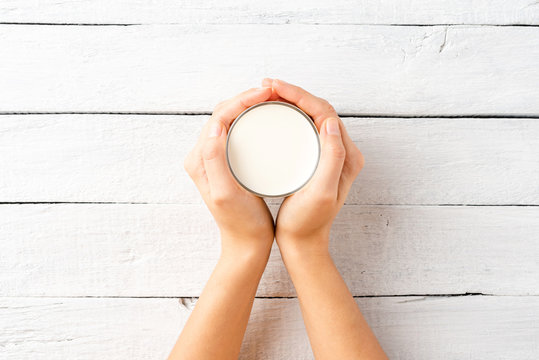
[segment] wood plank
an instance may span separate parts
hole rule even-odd
[[[539,116],[539,71],[536,65],[539,61],[539,27],[434,26],[430,27],[399,26],[325,25],[200,25],[92,26],[37,26],[3,25],[0,37],[0,47],[4,56],[0,56],[0,112],[175,112],[210,111],[217,102],[251,86],[258,86],[264,76],[280,77],[301,85],[333,103],[341,114],[445,115],[480,114],[484,115],[497,114]]]
[[[213,0],[201,2],[192,0],[162,0],[158,3],[139,1],[75,0],[62,1],[3,0],[0,4],[0,22],[92,23],[108,24],[175,23],[253,23],[276,24],[301,23],[318,24],[448,24],[539,24],[539,12],[537,3],[529,0],[491,0],[487,2],[480,0],[416,0],[403,2],[387,0],[378,1],[370,0],[359,3],[353,0],[317,1],[296,1],[276,0],[269,2],[255,2],[243,0]]]
[[[207,116],[70,115],[0,116],[0,202],[142,202],[165,203],[200,203],[200,196],[183,169],[183,158],[192,147]],[[367,164],[353,187],[347,204],[539,204],[539,121],[522,119],[388,119],[344,118],[352,138],[362,150]]]
[[[202,205],[88,205],[59,204],[53,205],[0,205],[0,236],[3,246],[0,255],[0,296],[198,296],[215,265],[220,249],[217,230],[210,215]],[[511,295],[539,295],[539,263],[536,258],[539,251],[539,207],[474,207],[344,206],[333,227],[331,249],[335,262],[354,295],[379,295],[480,293]],[[292,296],[296,293],[275,247],[258,291],[259,296]]]
[[[194,303],[190,300],[168,299],[46,298],[1,298],[0,303],[0,323],[4,324],[0,336],[0,347],[4,356],[10,359],[25,359],[39,355],[60,358],[94,359],[97,353],[100,359],[151,359],[165,358],[190,313]],[[433,359],[441,356],[445,359],[502,359],[507,358],[536,359],[539,354],[539,297],[495,297],[473,296],[475,297],[377,298],[356,299],[359,305],[388,355],[393,359]],[[313,359],[296,299],[256,299],[242,348],[241,359]]]

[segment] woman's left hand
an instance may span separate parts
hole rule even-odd
[[[263,87],[250,89],[228,100],[219,103],[215,108],[212,115],[203,128],[198,142],[186,158],[184,164],[185,169],[196,185],[203,199],[216,221],[221,233],[223,254],[229,252],[236,255],[240,252],[247,252],[258,251],[262,248],[269,251],[274,237],[274,224],[272,216],[263,199],[252,194],[240,186],[235,180],[228,166],[226,158],[226,142],[227,134],[231,124],[238,115],[250,106],[268,100],[272,94],[272,87]]]

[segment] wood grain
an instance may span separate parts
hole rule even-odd
[[[59,204],[55,205],[0,205],[0,238],[4,244],[0,256],[0,296],[198,296],[215,265],[220,249],[217,229],[208,211],[201,205],[170,205]],[[539,207],[344,206],[333,227],[331,249],[336,264],[354,295],[438,294],[477,293],[512,295],[538,295],[539,254]],[[275,247],[258,291],[258,296],[295,296],[294,289]]]
[[[355,299],[391,359],[539,359],[539,148],[539,2],[535,0],[284,1],[208,0],[116,1],[96,0],[4,0],[0,2],[0,314],[0,359],[158,359],[166,356],[189,315],[220,254],[217,228],[181,165],[204,123],[215,104],[269,76],[294,82],[331,102],[342,116],[353,139],[366,156],[366,164],[332,230],[331,252],[353,295],[369,297]],[[275,246],[258,292],[259,296],[291,298],[256,298],[240,359],[313,359],[295,293]],[[443,296],[443,294],[485,293],[471,296]]]
[[[183,159],[192,147],[207,116],[68,115],[0,116],[0,202],[111,202],[200,203],[200,196],[183,169]],[[539,121],[522,119],[428,119],[346,118],[344,121],[352,138],[363,152],[366,159],[366,165],[353,187],[347,204],[539,204]]]
[[[0,57],[0,112],[210,112],[216,103],[249,87],[258,86],[263,76],[279,77],[300,85],[333,103],[341,114],[423,115],[539,115],[539,27],[431,26],[293,25],[190,25],[107,26],[35,26],[1,25],[0,46],[4,55]]]
[[[385,0],[379,1],[371,0],[358,2],[352,0],[316,1],[310,0],[296,1],[276,0],[269,2],[256,2],[244,0],[212,0],[203,2],[191,0],[162,0],[158,2],[144,1],[72,0],[42,0],[38,2],[30,0],[3,0],[0,4],[0,22],[91,23],[107,24],[186,23],[245,23],[278,24],[298,23],[319,24],[463,24],[539,24],[539,7],[534,0],[489,0],[488,2],[479,0],[425,0],[399,1]]]
[[[166,357],[194,305],[193,300],[183,298],[179,303],[178,299],[50,298],[1,298],[0,303],[0,323],[4,324],[0,336],[0,346],[4,357],[15,360],[39,357],[50,359],[93,359],[97,356],[101,359],[161,359]],[[475,296],[471,297],[437,297],[369,298],[356,300],[390,358],[395,359],[432,359],[442,357],[446,359],[535,359],[539,351],[539,297],[493,297]],[[241,359],[313,359],[296,299],[256,299],[242,348]]]

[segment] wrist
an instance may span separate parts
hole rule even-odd
[[[228,269],[226,273],[233,274],[248,274],[259,277],[263,273],[268,261],[270,252],[237,252],[228,250],[222,250],[218,263],[219,267]]]
[[[265,263],[269,257],[273,241],[273,236],[249,236],[245,237],[241,236],[224,233],[221,233],[221,239],[222,245],[220,258],[226,261],[242,263]]]
[[[310,236],[301,236],[281,235],[281,234],[276,237],[276,241],[279,247],[283,260],[289,259],[295,263],[300,262],[310,261],[310,259],[331,259],[329,248],[329,235],[322,234]]]

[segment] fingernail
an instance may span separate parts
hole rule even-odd
[[[267,89],[271,89],[271,87],[267,86],[263,86],[259,88],[258,87],[257,91],[266,91]]]
[[[328,134],[333,135],[338,135],[340,134],[340,130],[338,120],[334,118],[328,118],[326,121],[326,130]]]
[[[217,123],[212,124],[209,130],[208,135],[209,138],[219,137],[221,135],[222,129],[221,124],[217,122]]]

